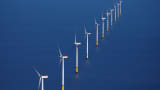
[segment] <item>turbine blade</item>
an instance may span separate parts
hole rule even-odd
[[[62,59],[60,57],[60,65],[62,63]]]
[[[59,47],[59,52],[61,58],[62,56],[62,54],[60,49]]]
[[[37,70],[34,68],[35,71],[40,78],[41,74],[37,71],[39,70]]]
[[[84,24],[84,30],[85,32],[84,39],[86,39],[86,33],[87,35],[86,26]]]
[[[76,42],[76,32],[75,34],[75,44]]]
[[[85,34],[87,34],[86,28],[84,24]]]
[[[40,76],[38,87],[38,90],[39,90],[41,82],[41,78],[42,79]]]
[[[60,48],[59,48],[60,60],[60,64],[61,64],[63,56],[61,52]]]
[[[96,17],[94,17],[95,19],[95,24],[97,24]]]

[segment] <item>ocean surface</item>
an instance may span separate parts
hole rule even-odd
[[[61,65],[59,62],[59,55],[58,48],[61,48],[63,55],[68,55],[69,59],[65,59],[65,79],[64,86],[65,90],[160,90],[160,27],[159,20],[160,22],[159,1],[157,0],[124,0],[122,6],[122,15],[116,23],[112,23],[114,27],[110,28],[110,32],[105,32],[105,37],[103,41],[101,38],[101,25],[99,32],[99,47],[96,49],[96,36],[95,32],[96,30],[94,22],[94,17],[96,17],[97,21],[101,24],[100,18],[102,13],[113,7],[117,0],[0,0],[0,78],[0,90],[38,90],[38,81],[39,79],[33,68],[34,67],[43,75],[47,75],[50,77],[44,80],[45,90],[61,90]],[[79,41],[83,44],[79,47],[79,74],[75,75],[75,55],[74,36],[77,32],[77,41]],[[93,33],[89,38],[89,58],[87,63],[85,59],[86,51],[86,41],[84,31],[84,24],[86,25],[87,31]]]

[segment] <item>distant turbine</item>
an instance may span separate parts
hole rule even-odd
[[[39,81],[38,90],[39,90],[40,86],[41,83],[41,90],[44,90],[44,79],[49,77],[47,76],[49,75],[43,75],[43,76],[34,68],[35,71],[39,77]]]
[[[87,38],[86,42],[87,40],[87,45],[86,49],[87,49],[86,59],[88,62],[88,35],[92,34],[86,31],[86,27],[84,27],[85,30],[86,40]]]
[[[98,47],[98,29],[99,25],[96,20],[96,18],[95,18],[96,30],[96,47]]]
[[[60,63],[62,63],[62,90],[64,90],[64,59],[69,57],[67,56],[63,56],[60,49],[59,48],[60,59]]]
[[[106,16],[107,14],[107,32],[109,32],[109,16],[110,14],[107,10]]]
[[[117,3],[117,8],[118,18],[118,20],[120,16],[119,12],[120,14],[120,3]]]
[[[117,10],[116,11],[117,7],[118,6],[114,5],[115,13],[115,21],[116,23],[117,14],[116,16],[117,12],[116,14]]]
[[[113,9],[110,10],[111,14],[111,28],[112,26],[113,20],[113,16],[112,12],[115,10]]]
[[[74,43],[76,47],[76,73],[78,73],[78,46],[82,44],[81,43],[76,41],[76,33],[75,36],[75,42]]]
[[[104,39],[104,22],[106,18],[104,17],[103,16],[103,12],[102,15],[102,19],[101,17],[102,21],[102,39]]]
[[[121,13],[122,11],[121,12],[122,4],[122,0],[119,1],[120,5],[120,15],[121,17]]]

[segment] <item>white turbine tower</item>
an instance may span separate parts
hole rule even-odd
[[[104,22],[106,18],[104,17],[103,16],[103,12],[102,15],[102,19],[101,17],[102,21],[102,39],[104,39]]]
[[[63,56],[60,49],[59,48],[60,59],[60,63],[62,63],[62,90],[64,90],[64,59],[69,57],[67,56]]]
[[[110,14],[107,10],[106,16],[107,14],[107,32],[109,32],[109,16]]]
[[[74,43],[76,47],[76,73],[78,73],[78,46],[81,45],[81,42],[77,42],[76,39],[76,33],[75,35],[75,42]]]
[[[41,90],[44,90],[44,79],[48,78],[48,75],[42,75],[35,69],[34,69],[37,74],[39,77],[39,81],[38,90],[39,90],[40,86],[41,83]]]
[[[87,43],[86,41],[87,45],[86,50],[87,48],[86,53],[86,59],[88,62],[88,36],[92,34],[86,31],[86,27],[84,27],[85,31],[86,38],[87,40],[86,39]]]
[[[115,10],[113,9],[110,10],[111,14],[110,12],[111,18],[111,26],[112,28],[113,20],[113,13],[111,13]]]
[[[117,6],[115,5],[114,4],[115,16],[115,23],[117,18],[117,12],[116,14],[117,10]]]
[[[119,1],[120,9],[120,17],[122,12],[122,10],[121,12],[122,4],[122,0]]]
[[[99,25],[96,20],[96,17],[95,19],[96,31],[96,46],[97,48],[99,43],[98,42],[98,29]]]
[[[117,8],[118,18],[119,20],[120,14],[120,3],[117,3]]]

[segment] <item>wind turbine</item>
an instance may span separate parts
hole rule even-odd
[[[76,33],[75,35],[75,42],[74,43],[76,47],[76,73],[78,73],[78,46],[81,45],[81,42],[77,42],[76,39]]]
[[[113,16],[112,12],[115,10],[113,9],[110,10],[111,14],[110,12],[111,16],[111,28],[112,26],[113,20]]]
[[[116,11],[117,12],[116,8],[117,10],[117,6],[115,5],[114,4],[115,14],[115,23],[116,21],[117,15]]]
[[[120,3],[117,3],[117,7],[118,11],[117,9],[118,16],[118,20],[120,16],[119,12],[120,14]]]
[[[119,1],[120,9],[120,15],[121,17],[121,12],[122,4],[122,0]]]
[[[68,56],[63,56],[60,49],[59,50],[60,58],[60,62],[62,65],[62,90],[64,90],[64,59],[68,58]]]
[[[102,21],[102,39],[104,39],[104,22],[106,18],[104,17],[103,16],[103,12],[102,15],[102,19],[101,17]]]
[[[88,36],[92,34],[86,31],[86,27],[84,26],[86,38],[87,39],[86,42],[87,40],[87,45],[86,50],[87,48],[86,52],[87,50],[86,54],[87,52],[86,56],[86,60],[88,61]]]
[[[99,24],[97,22],[95,17],[96,30],[96,47],[98,47],[98,28]]]
[[[35,69],[34,69],[37,74],[39,77],[39,81],[38,90],[39,90],[40,86],[41,83],[41,90],[44,90],[44,79],[48,78],[48,75],[42,75]]]
[[[109,32],[109,16],[110,14],[107,10],[106,16],[107,14],[107,32]]]

